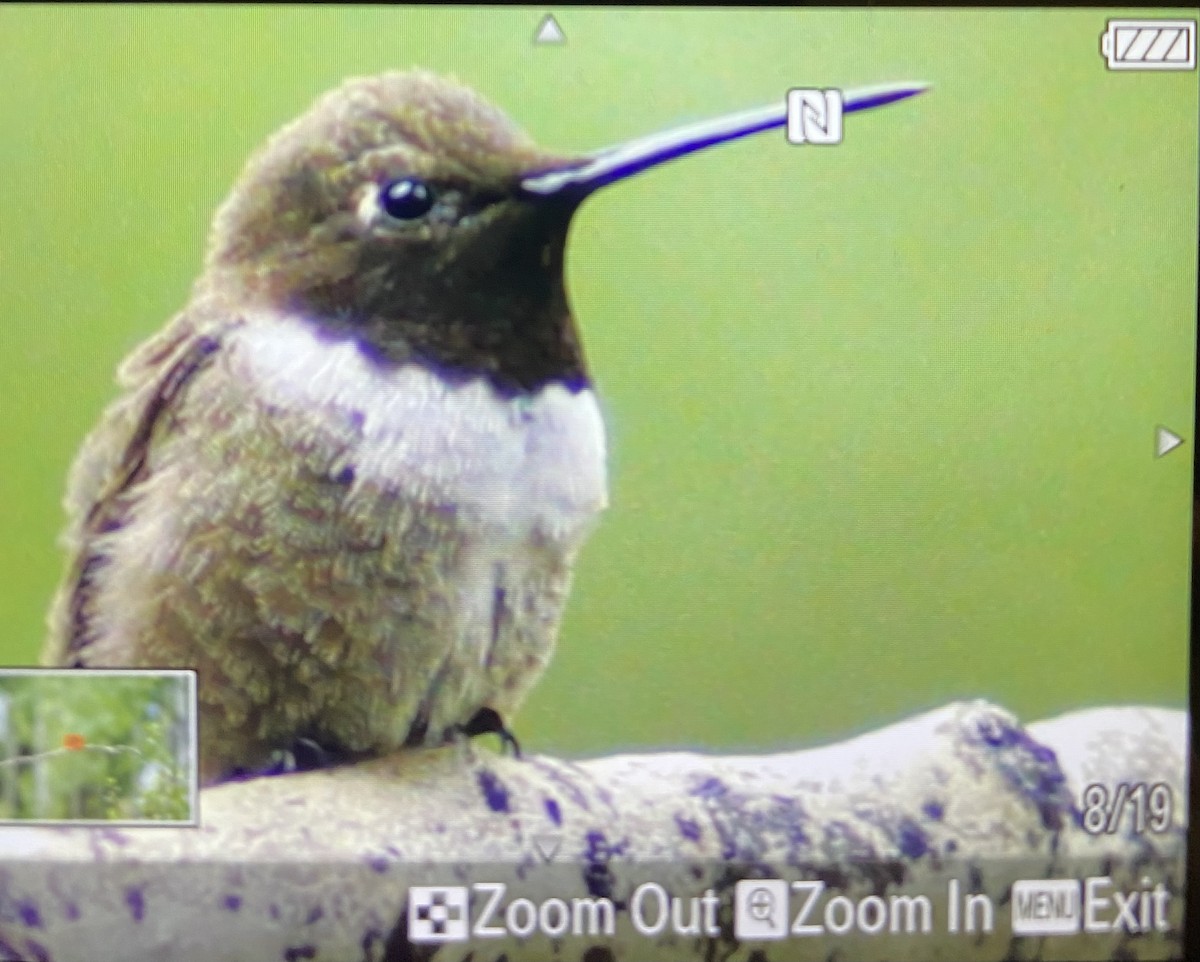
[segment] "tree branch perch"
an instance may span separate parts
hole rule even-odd
[[[717,756],[689,753],[622,755],[577,762],[538,756],[514,760],[466,745],[405,753],[348,767],[226,784],[202,792],[199,828],[0,828],[0,959],[234,962],[457,960],[772,960],[836,957],[840,959],[1123,959],[1181,957],[1188,737],[1185,712],[1153,708],[1098,708],[1023,727],[1007,712],[984,702],[957,703],[828,747],[773,755]],[[434,945],[408,943],[408,886],[479,881],[508,883],[503,905],[519,897],[584,907],[583,924],[604,897],[615,904],[615,929],[555,939],[540,934]],[[1104,918],[1114,916],[1112,894],[1164,884],[1166,911],[1143,931],[1012,940],[1008,895],[1014,879],[1090,877],[1111,878]],[[732,887],[742,877],[821,880],[825,905],[839,895],[855,906],[877,897],[849,932],[740,943],[732,932]],[[1165,783],[1175,805],[1164,831],[1134,831],[1131,815],[1112,834],[1089,835],[1080,822],[1083,786]],[[634,894],[648,880],[680,899],[681,934],[643,935],[634,929]],[[925,893],[933,909],[930,931],[867,933],[892,897]],[[986,895],[995,909],[990,929],[961,909],[971,892]],[[659,897],[653,890],[638,903],[643,923],[656,921]],[[486,899],[477,891],[470,904],[476,922]],[[950,933],[956,894],[959,931]],[[697,900],[714,893],[713,911]],[[808,921],[824,924],[819,906]]]

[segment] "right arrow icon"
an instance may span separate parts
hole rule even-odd
[[[1160,458],[1174,450],[1184,443],[1184,438],[1162,425],[1157,425],[1155,436],[1155,458]]]

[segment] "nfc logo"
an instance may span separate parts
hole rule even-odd
[[[842,143],[843,131],[843,99],[841,91],[837,89],[822,90],[805,88],[788,90],[787,103],[787,140],[793,144],[835,145]]]

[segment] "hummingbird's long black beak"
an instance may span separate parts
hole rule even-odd
[[[787,104],[775,104],[713,119],[650,135],[595,152],[569,167],[529,173],[520,180],[521,191],[530,198],[569,197],[578,201],[598,189],[658,165],[700,150],[757,133],[785,126],[787,122]],[[900,83],[846,91],[843,96],[843,114],[876,108],[900,101],[924,92],[930,85],[922,83]]]

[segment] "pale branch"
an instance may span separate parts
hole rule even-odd
[[[470,960],[782,960],[794,958],[958,959],[1180,958],[1186,811],[1187,718],[1181,710],[1099,707],[1023,727],[1005,710],[983,702],[957,703],[828,747],[769,755],[645,754],[570,761],[538,756],[514,759],[469,746],[406,752],[344,768],[224,784],[201,793],[200,827],[0,828],[0,959],[200,962]],[[490,926],[504,924],[506,906],[523,897],[542,905],[550,929],[570,916],[583,934],[572,938],[506,936],[433,946],[408,942],[408,887],[482,882],[509,885]],[[1163,888],[1138,902],[1147,931],[1085,934],[1012,942],[1009,895],[1014,879],[1108,878],[1095,889],[1099,922],[1118,916],[1114,894]],[[807,923],[840,928],[848,905],[861,913],[848,933],[739,943],[732,930],[733,887],[740,877],[820,880],[824,888]],[[1139,824],[1130,804],[1115,817],[1081,811],[1085,787],[1093,783],[1115,798],[1118,785],[1159,786],[1155,824]],[[637,932],[658,922],[659,890],[639,885],[650,880],[681,900],[677,919],[655,938]],[[478,923],[495,888],[474,891],[472,921]],[[885,912],[899,933],[868,934]],[[604,898],[614,904],[615,934],[605,934]],[[932,910],[928,933],[916,898],[924,894]],[[516,929],[528,919],[513,908]],[[1164,792],[1174,809],[1161,815]]]

